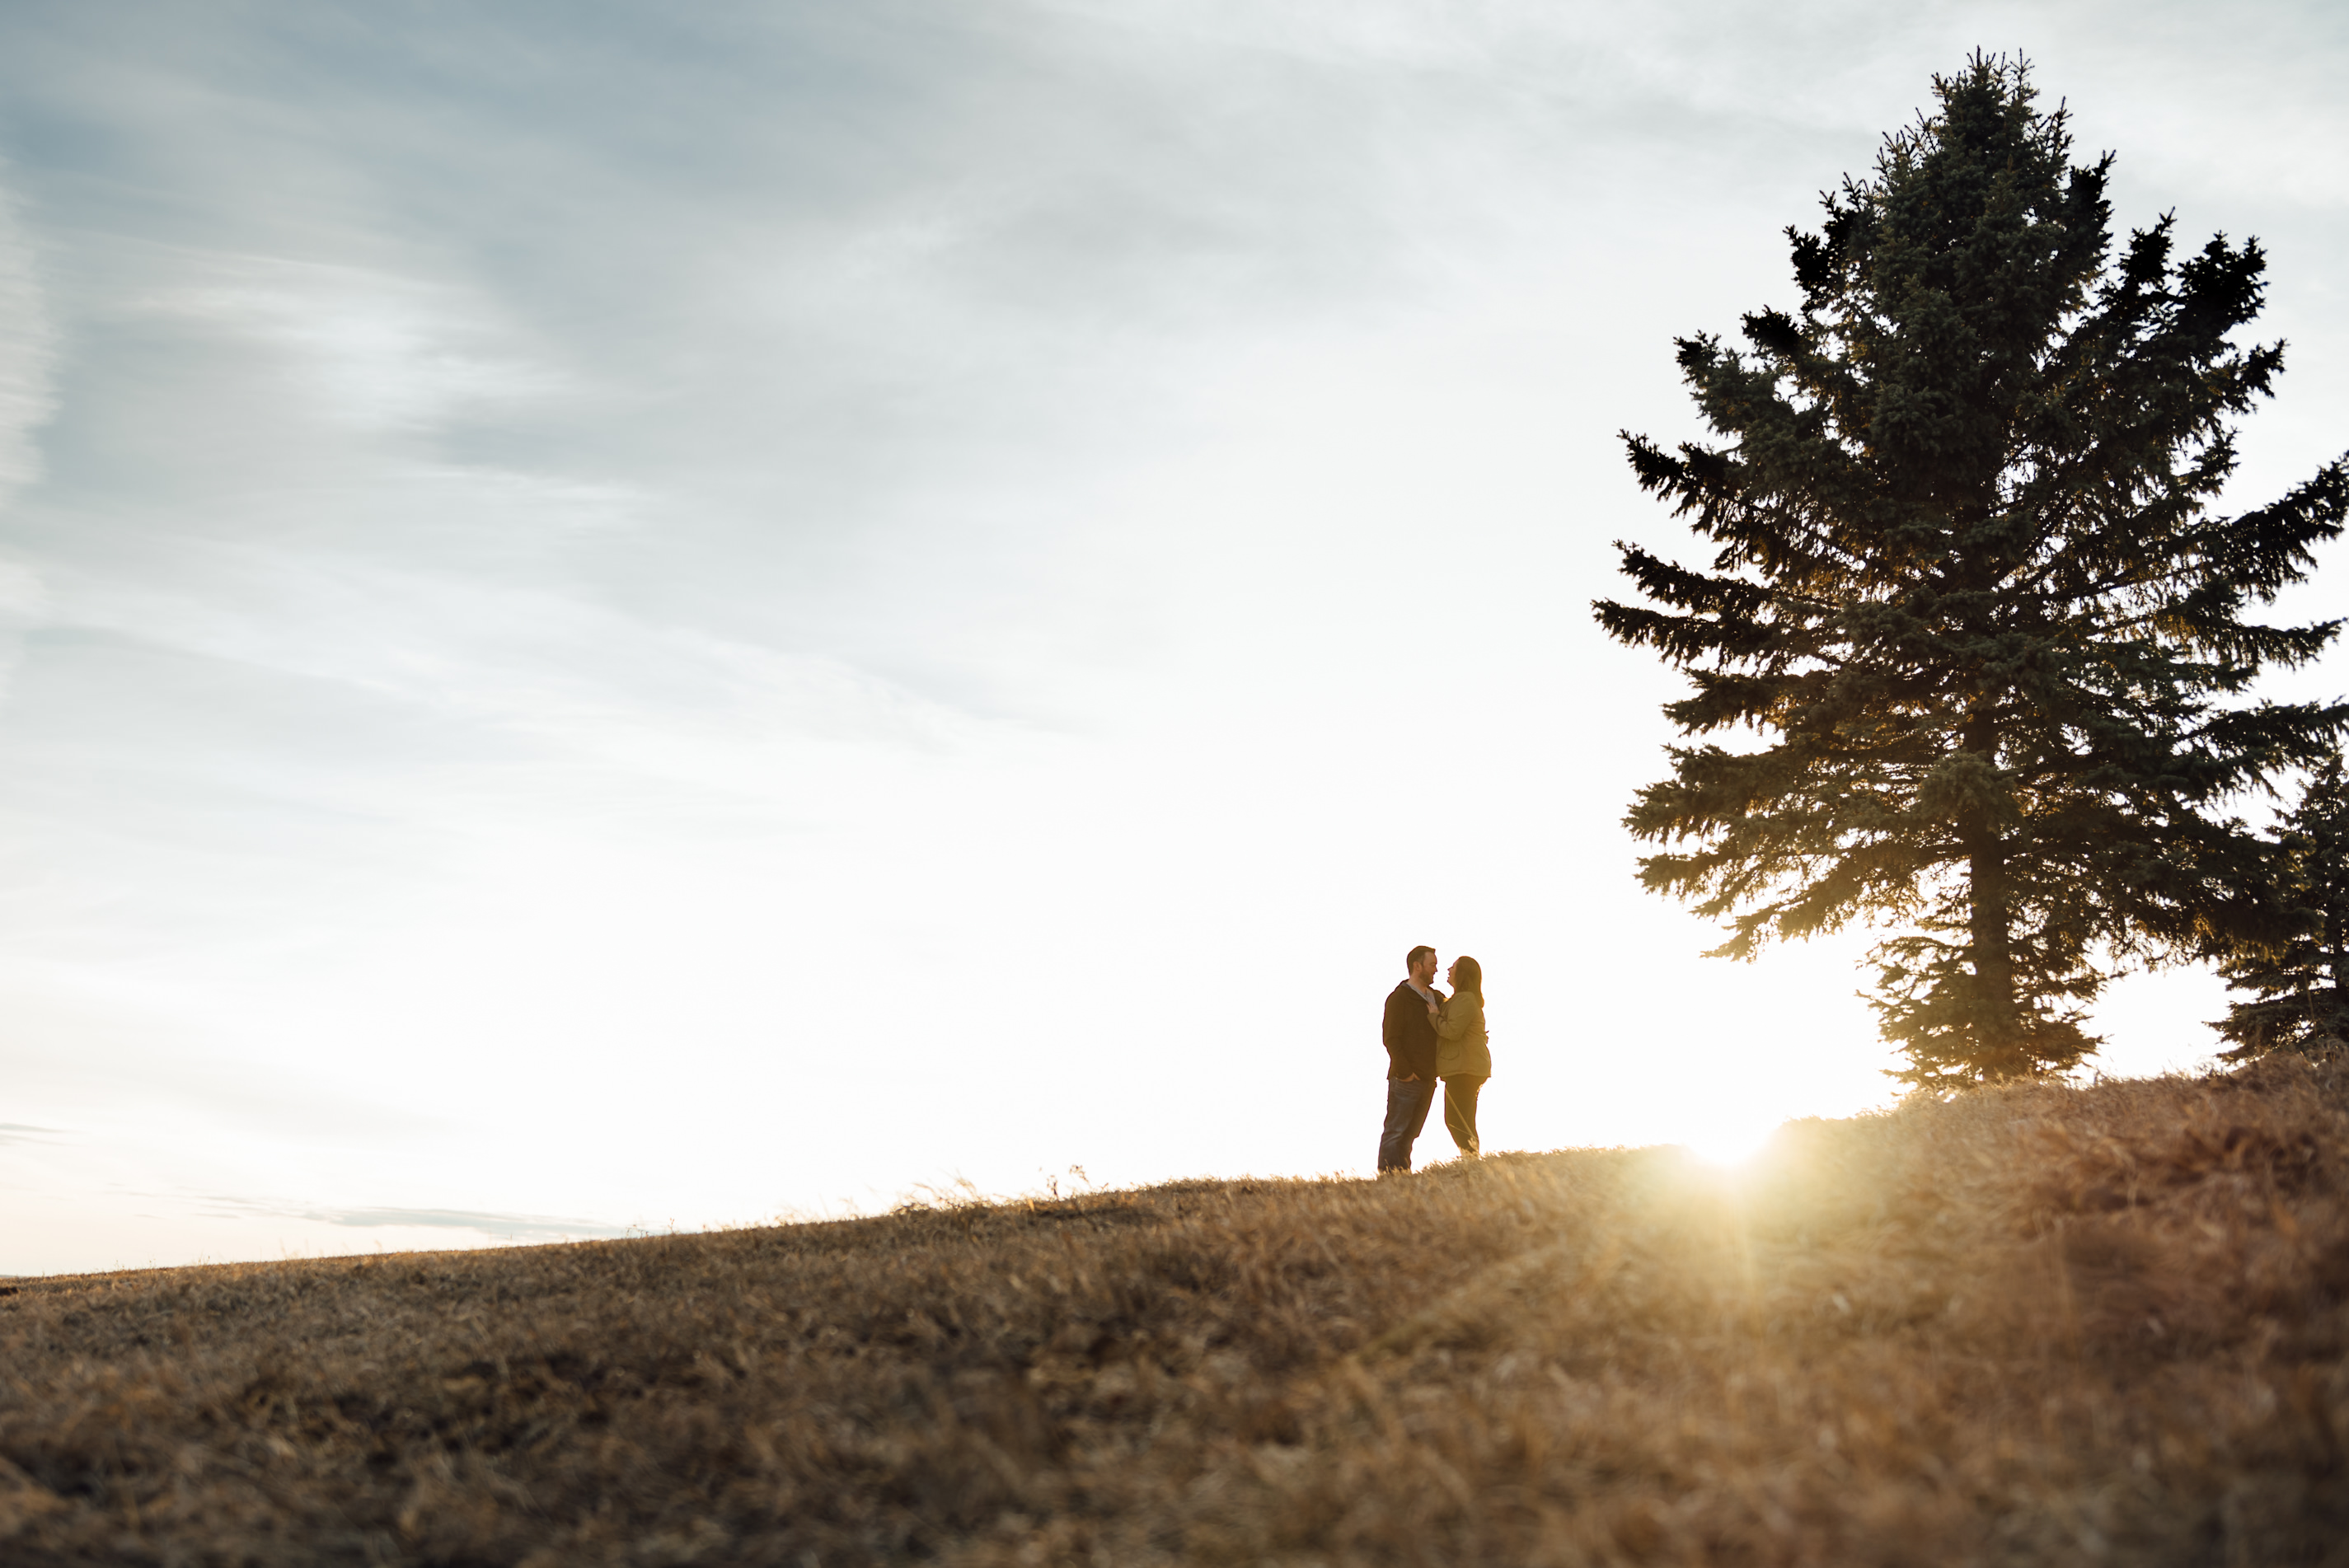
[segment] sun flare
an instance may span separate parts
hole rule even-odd
[[[1777,1120],[1727,1116],[1689,1132],[1681,1141],[1699,1160],[1719,1168],[1732,1169],[1747,1163],[1765,1149],[1779,1126]]]

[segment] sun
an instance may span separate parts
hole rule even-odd
[[[1724,1170],[1744,1166],[1767,1147],[1779,1124],[1777,1120],[1728,1112],[1690,1130],[1680,1141],[1698,1160]]]

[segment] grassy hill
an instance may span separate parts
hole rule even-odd
[[[1385,1181],[1214,1181],[824,1224],[555,1247],[187,1269],[37,1281],[0,1298],[0,1560],[9,1563],[2349,1563],[2349,1070],[2292,1059],[2213,1078],[2010,1088],[1855,1121],[1795,1124],[1756,1169],[1732,1181],[1661,1150],[1509,1156]]]

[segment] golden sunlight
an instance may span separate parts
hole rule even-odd
[[[1743,1166],[1761,1153],[1768,1145],[1781,1122],[1775,1117],[1759,1117],[1728,1107],[1706,1122],[1692,1129],[1681,1141],[1692,1155],[1706,1163],[1724,1170]]]

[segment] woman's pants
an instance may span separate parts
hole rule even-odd
[[[1463,1155],[1476,1156],[1482,1154],[1476,1125],[1476,1114],[1479,1094],[1487,1076],[1481,1075],[1454,1075],[1444,1078],[1444,1124]]]

